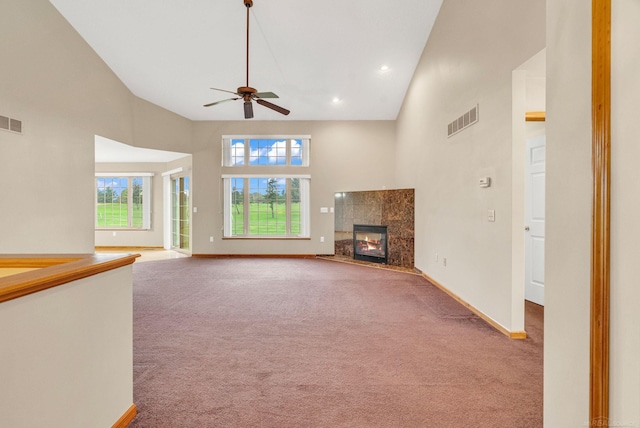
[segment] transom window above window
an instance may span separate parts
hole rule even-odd
[[[269,137],[264,137],[252,136],[248,137],[242,136],[223,136],[223,166],[309,166],[309,136]]]

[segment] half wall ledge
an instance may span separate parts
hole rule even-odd
[[[0,255],[0,303],[25,296],[34,293],[97,274],[132,264],[140,254],[112,253],[114,254],[8,254]],[[3,271],[9,274],[4,276]]]

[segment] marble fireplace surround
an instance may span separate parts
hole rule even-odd
[[[396,190],[385,190],[341,192],[335,194],[335,255],[353,258],[353,224],[380,225],[387,226],[388,230],[388,265],[414,269],[414,210],[415,194],[414,189],[400,189]]]

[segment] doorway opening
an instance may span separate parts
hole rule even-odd
[[[540,205],[533,207],[528,203],[527,187],[530,187],[527,163],[527,141],[540,136],[544,139],[546,100],[546,49],[545,48],[512,71],[512,227],[511,231],[512,241],[512,328],[516,331],[524,329],[525,301],[529,297],[525,286],[528,268],[532,267],[532,261],[529,257],[531,244],[531,226],[528,211],[537,213],[541,212]],[[536,241],[537,255],[535,276],[537,281],[543,284],[544,279],[544,245],[538,236]],[[545,190],[539,175],[535,182],[539,190]],[[544,196],[538,193],[538,198],[544,205]],[[537,151],[536,156],[545,153],[543,149]],[[543,292],[543,287],[539,287],[539,291]],[[536,302],[542,304],[543,300]]]

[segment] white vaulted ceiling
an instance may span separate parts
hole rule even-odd
[[[288,117],[254,104],[255,120],[392,120],[396,118],[407,89],[443,0],[255,0],[250,12],[250,85],[261,92],[273,91],[281,98],[268,100],[292,111]],[[202,104],[229,98],[233,95],[209,89],[213,87],[234,91],[245,83],[246,8],[241,0],[49,0],[131,91],[137,96],[192,120],[243,120],[242,101],[234,101],[206,108]]]

